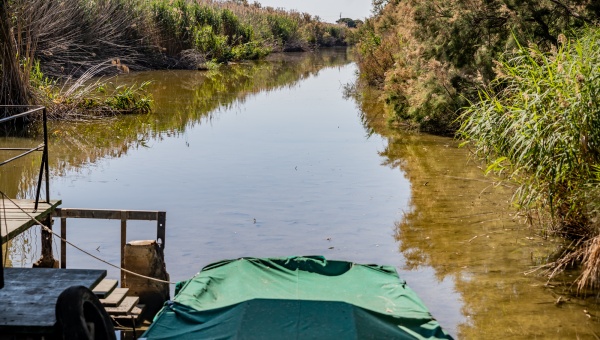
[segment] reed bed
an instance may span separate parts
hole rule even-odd
[[[343,25],[327,24],[307,14],[290,12],[240,1],[182,0],[16,0],[0,4],[0,39],[2,58],[0,104],[20,104],[39,103],[46,104],[56,117],[71,117],[91,112],[112,114],[116,112],[144,112],[151,98],[144,99],[128,89],[120,88],[100,102],[93,88],[109,88],[105,82],[87,82],[87,86],[72,85],[83,83],[72,79],[87,79],[91,76],[110,76],[137,70],[169,68],[206,69],[217,63],[261,58],[272,52],[285,51],[307,51],[320,46],[344,45],[347,28]],[[124,94],[132,99],[128,108],[122,107],[123,101],[116,100]],[[65,84],[76,86],[66,90]]]
[[[488,88],[480,92],[480,100],[472,104],[462,115],[463,123],[459,132],[462,138],[469,141],[477,154],[488,162],[487,171],[499,173],[519,185],[515,193],[515,204],[528,215],[531,222],[540,224],[547,231],[576,241],[578,246],[567,252],[553,266],[559,270],[575,260],[580,260],[583,268],[582,274],[577,281],[580,289],[589,286],[599,287],[600,279],[600,226],[599,222],[600,200],[600,68],[600,29],[586,29],[577,39],[569,39],[563,35],[558,37],[559,46],[546,53],[533,43],[528,46],[519,45],[515,51],[506,54],[496,66],[497,79],[492,82]],[[561,271],[551,271],[555,274]]]

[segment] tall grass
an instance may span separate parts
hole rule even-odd
[[[534,44],[527,46],[519,45],[515,51],[506,54],[496,68],[497,78],[487,89],[480,92],[480,100],[465,110],[462,116],[463,122],[459,132],[461,137],[471,142],[476,152],[488,162],[487,171],[502,173],[519,185],[515,195],[515,203],[534,221],[546,226],[550,232],[555,232],[578,241],[584,247],[573,253],[567,254],[557,264],[564,266],[571,259],[577,258],[583,261],[584,271],[579,280],[580,287],[600,284],[600,277],[597,269],[600,265],[599,193],[600,175],[600,68],[600,29],[586,29],[579,39],[569,40],[563,35],[559,35],[559,47],[545,54]]]
[[[11,22],[11,14],[6,1],[1,1],[0,6],[0,61],[1,65],[0,72],[1,79],[0,86],[0,104],[5,105],[27,105],[31,103],[32,99],[31,89],[29,83],[29,75],[27,66],[33,59],[31,54],[32,50],[28,48],[24,52],[19,45],[13,43],[17,38]],[[1,114],[6,115],[11,113],[3,111]]]
[[[270,49],[266,46],[262,46],[255,41],[253,27],[242,22],[230,9],[219,7],[211,3],[190,2],[179,0],[174,2],[159,0],[151,3],[150,7],[151,19],[156,25],[160,43],[162,49],[167,55],[174,56],[180,55],[182,51],[194,51],[204,60],[214,60],[218,62],[243,59],[255,59],[269,53]]]
[[[81,85],[92,77],[104,74],[121,72],[129,69],[116,56],[135,64],[146,47],[138,30],[141,26],[135,15],[137,8],[130,2],[119,0],[88,1],[84,0],[61,1],[39,0],[15,0],[0,2],[0,48],[2,54],[0,103],[21,105],[34,104],[46,105],[52,117],[72,117],[92,113],[89,109],[93,107],[94,114],[112,114],[116,112],[143,112],[148,110],[150,98],[144,96],[143,91],[138,91],[135,95],[122,89],[113,93],[100,95],[92,92],[106,84],[102,80]],[[114,100],[125,95],[133,99],[126,104]],[[111,63],[111,58],[118,59],[119,63]],[[69,81],[74,77],[79,78],[76,82]]]
[[[16,42],[22,50],[27,45],[33,50],[36,59],[40,61],[45,75],[53,77],[76,76],[83,74],[90,68],[109,59],[118,58],[125,64],[136,65],[147,65],[152,55],[147,51],[152,45],[148,38],[152,29],[142,15],[141,8],[136,2],[121,0],[99,0],[95,1],[79,0],[56,1],[48,0],[16,0],[11,2],[10,10],[15,31],[18,35]]]

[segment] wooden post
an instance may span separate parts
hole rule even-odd
[[[121,268],[125,268],[125,251],[126,239],[127,217],[127,211],[123,210],[121,212],[121,238],[120,243],[121,261],[120,266]],[[121,272],[120,279],[121,285],[122,288],[123,286],[125,277],[125,273],[122,269]]]
[[[124,268],[135,273],[149,277],[167,281],[169,280],[169,274],[167,273],[162,250],[154,239],[144,241],[133,241],[128,243],[125,247],[125,264]],[[122,283],[122,287],[130,289],[131,295],[139,296],[141,304],[146,306],[143,317],[145,318],[152,317],[161,309],[165,301],[169,300],[169,287],[168,283],[160,282],[128,273],[125,273],[125,279]]]
[[[37,262],[33,264],[33,267],[42,268],[58,268],[58,262],[54,259],[52,247],[52,236],[51,232],[46,231],[46,229],[42,227],[41,237],[41,241],[42,251],[41,258]],[[44,225],[49,229],[52,230],[52,216],[49,214],[43,221]]]
[[[157,212],[157,241],[162,250],[164,251],[166,240],[166,212],[162,211],[158,211],[160,212]]]
[[[61,222],[61,258],[60,256],[61,262],[61,268],[65,269],[67,264],[66,246],[67,232],[67,221],[66,217],[62,217],[60,218]]]

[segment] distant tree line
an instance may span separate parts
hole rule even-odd
[[[363,21],[359,19],[343,18],[341,18],[336,21],[339,24],[343,24],[350,28],[356,28],[363,24]]]

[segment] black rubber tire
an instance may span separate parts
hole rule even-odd
[[[82,286],[72,286],[63,291],[59,296],[57,300],[55,312],[57,321],[57,325],[63,339],[69,340],[74,339],[89,340],[93,339],[98,340],[116,340],[114,328],[109,315],[93,292],[86,287]],[[94,330],[93,335],[88,327],[88,323],[94,323]]]

